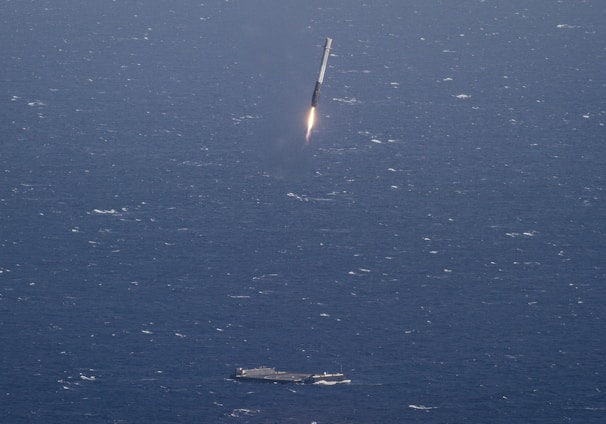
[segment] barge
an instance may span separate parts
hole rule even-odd
[[[261,367],[249,369],[240,368],[236,368],[235,372],[229,377],[235,380],[276,383],[320,384],[326,384],[349,383],[350,381],[343,373],[331,373],[313,374],[293,372],[278,371],[274,368],[262,366]]]

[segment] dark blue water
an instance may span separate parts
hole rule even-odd
[[[378,4],[340,0],[294,4],[269,0],[190,2],[132,1],[7,1],[0,6],[2,69],[0,80],[0,419],[7,423],[287,423],[570,423],[602,423],[606,412],[605,350],[606,152],[605,6],[598,0],[574,1],[385,1]],[[262,364],[286,370],[313,372],[344,370],[352,384],[326,387],[242,384],[226,379],[235,367],[253,367]],[[304,147],[305,122],[326,36],[335,38],[311,143]]]

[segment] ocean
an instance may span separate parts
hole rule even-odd
[[[606,164],[606,6],[600,0],[475,0],[345,1],[212,0],[203,2],[97,0],[91,4],[70,0],[5,0],[0,7],[2,68],[0,84],[0,421],[10,423],[602,423],[606,416],[605,334]],[[297,372],[344,372],[352,383],[329,386],[256,384],[229,380],[234,369],[261,365]],[[326,36],[334,39],[310,143],[305,145],[307,115]]]

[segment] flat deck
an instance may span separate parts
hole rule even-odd
[[[287,383],[304,383],[310,378],[312,374],[277,371],[271,368],[260,368],[256,369],[245,370],[243,373],[237,373],[232,377],[237,380],[246,380],[272,382]]]

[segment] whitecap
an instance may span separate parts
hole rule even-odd
[[[306,196],[302,195],[298,195],[294,193],[290,192],[286,194],[288,195],[286,196],[294,198],[300,201],[307,201],[309,200]]]
[[[114,214],[118,213],[117,210],[113,209],[104,210],[100,209],[95,209],[92,211],[98,214]]]
[[[349,98],[345,97],[347,98],[334,98],[331,100],[349,105],[355,105],[360,104],[363,102],[353,97]]]
[[[239,418],[246,416],[251,416],[256,414],[260,412],[259,410],[254,410],[242,408],[239,408],[235,409],[231,412],[230,417]]]
[[[313,383],[314,385],[318,385],[331,386],[339,384],[347,384],[351,383],[351,380],[347,379],[346,380],[336,381],[330,381],[320,380]]]
[[[426,411],[434,409],[438,409],[435,407],[430,407],[422,405],[417,405],[412,404],[408,405],[409,408],[417,410],[422,410]]]
[[[246,120],[254,119],[258,119],[262,117],[259,116],[247,115],[242,115],[244,116],[236,117],[232,117],[232,121],[233,121],[236,126]]]

